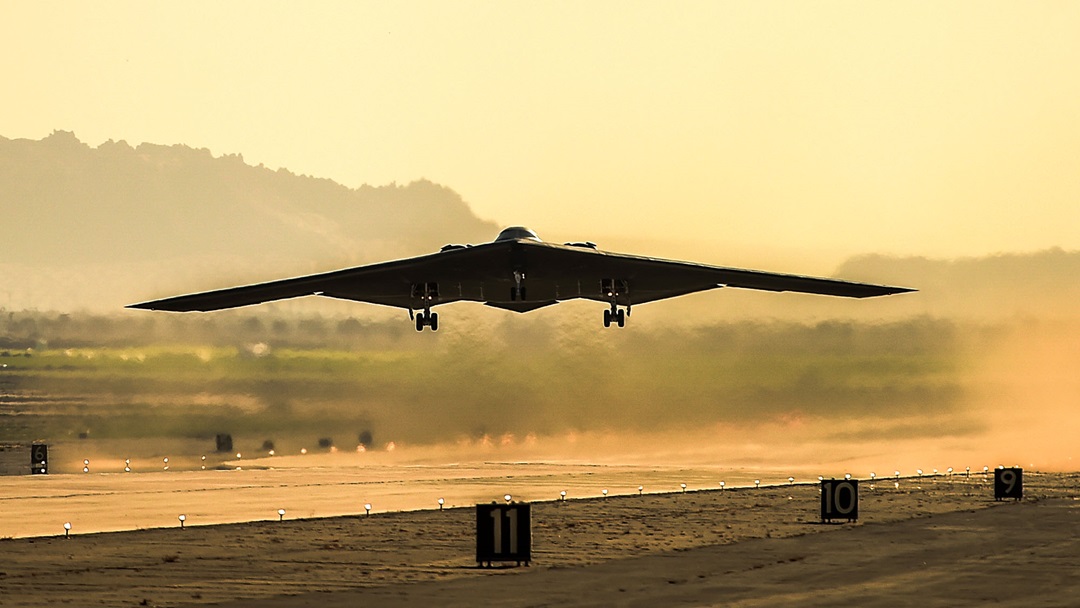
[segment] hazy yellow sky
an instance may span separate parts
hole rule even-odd
[[[969,255],[1060,246],[1080,249],[1080,3],[1064,2],[539,2],[29,2],[0,0],[0,136],[39,139],[55,129],[71,130],[92,146],[109,139],[187,144],[356,186],[428,178],[456,189],[482,217],[570,237],[684,238],[742,250],[761,246],[834,259],[869,251],[938,256]]]

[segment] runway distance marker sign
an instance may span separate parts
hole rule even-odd
[[[821,522],[828,522],[834,519],[845,519],[850,522],[858,520],[858,479],[824,479],[821,483]]]
[[[476,561],[481,565],[491,566],[493,562],[514,562],[518,565],[524,564],[528,566],[531,559],[531,511],[529,503],[510,502],[506,504],[478,504],[476,510]]]
[[[996,501],[1011,498],[1020,501],[1023,496],[1023,469],[1018,467],[1012,468],[999,468],[994,470],[994,496]]]
[[[31,449],[31,474],[48,474],[48,448],[47,444],[32,444]]]

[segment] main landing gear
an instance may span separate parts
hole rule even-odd
[[[423,331],[424,327],[429,327],[434,331],[438,331],[438,314],[431,311],[431,306],[435,299],[439,298],[439,291],[438,284],[433,282],[418,284],[413,285],[412,292],[412,297],[421,301],[423,305],[423,311],[415,313],[411,307],[409,311],[410,318],[415,320],[415,327],[418,332]]]
[[[629,301],[629,287],[626,281],[622,280],[608,279],[601,280],[601,288],[603,295],[609,299],[610,305],[610,309],[604,311],[603,323],[605,327],[610,327],[614,322],[620,328],[625,326],[626,317],[630,316],[631,307]],[[625,309],[620,309],[617,302],[622,295],[627,303]]]
[[[423,331],[424,327],[430,327],[434,331],[438,331],[438,313],[427,311],[423,311],[415,314],[415,323],[416,331]]]
[[[612,309],[604,311],[604,327],[610,327],[613,322],[617,324],[618,327],[624,327],[625,323],[627,309],[618,309],[613,305]]]

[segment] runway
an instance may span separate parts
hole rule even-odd
[[[386,464],[356,465],[354,456],[325,454],[306,457],[283,457],[244,461],[242,469],[206,470],[179,470],[126,473],[76,473],[41,476],[0,476],[0,538],[61,535],[65,521],[72,524],[72,535],[178,526],[178,515],[186,516],[186,527],[280,519],[277,510],[285,508],[287,520],[361,514],[369,503],[374,513],[435,509],[441,497],[446,508],[499,500],[508,493],[517,501],[555,500],[564,490],[571,499],[604,495],[635,494],[640,485],[649,493],[680,490],[684,482],[689,490],[708,488],[750,486],[755,478],[776,484],[789,474],[762,470],[556,463],[473,462],[448,464]],[[123,469],[123,460],[118,460],[112,469]]]
[[[981,604],[995,599],[1006,605],[1070,605],[1077,592],[1074,556],[1080,548],[1080,475],[1025,473],[1026,495],[1022,502],[994,502],[990,485],[981,475],[908,479],[899,485],[863,483],[858,524],[819,524],[819,494],[815,484],[540,502],[533,503],[533,564],[532,568],[476,569],[474,509],[464,508],[194,527],[0,541],[0,605],[32,606],[68,603],[111,606],[223,604],[233,606],[475,605],[480,597],[508,606],[649,605],[812,605]]]

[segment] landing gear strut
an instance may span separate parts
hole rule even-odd
[[[413,309],[409,309],[410,318],[414,318],[416,331],[423,331],[424,327],[429,327],[434,331],[438,331],[438,314],[431,311],[430,309],[433,302],[439,295],[438,284],[433,282],[428,283],[414,284],[412,290],[412,295],[414,299],[419,299],[423,305],[423,311],[414,314]]]
[[[629,290],[627,282],[623,280],[603,279],[601,282],[601,290],[603,295],[610,300],[610,309],[604,311],[603,323],[605,327],[610,327],[614,322],[620,328],[625,326],[626,317],[630,316],[631,306],[629,302]],[[621,296],[627,301],[626,309],[620,309],[618,303]]]

